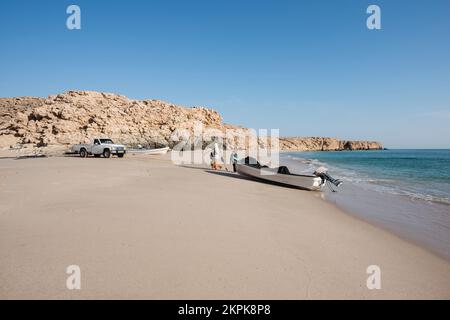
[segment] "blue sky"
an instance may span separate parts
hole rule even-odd
[[[0,96],[43,96],[73,89],[104,91],[123,94],[133,98],[156,98],[187,106],[200,105],[214,108],[222,114],[225,122],[255,128],[280,128],[281,135],[328,136],[346,139],[377,139],[390,148],[450,148],[450,0],[418,1],[341,0],[319,1],[212,0],[202,1],[64,0],[47,1],[1,0],[0,5]],[[366,28],[366,8],[371,4],[380,5],[382,14],[382,30],[372,31]],[[82,30],[66,29],[66,7],[74,3],[81,7]]]

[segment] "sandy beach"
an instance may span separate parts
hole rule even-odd
[[[251,181],[229,173],[212,172],[206,169],[175,166],[168,156],[162,157],[128,156],[123,159],[82,159],[75,157],[54,157],[38,159],[0,159],[0,299],[85,299],[89,298],[110,299],[331,299],[381,299],[450,298],[450,262],[375,226],[353,217],[322,199],[320,193],[297,190]],[[78,265],[81,269],[81,290],[67,290],[65,268],[70,265]],[[381,269],[382,289],[370,291],[366,285],[368,265],[378,265]]]

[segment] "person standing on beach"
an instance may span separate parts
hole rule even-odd
[[[233,151],[230,157],[230,161],[232,164],[233,168],[233,172],[234,172],[238,171],[236,169],[236,165],[238,160],[238,156],[236,152],[234,151]]]
[[[215,160],[213,159],[215,159],[214,150],[212,150],[210,154],[210,158],[211,162],[210,163],[211,169],[214,169],[215,164]]]
[[[212,152],[211,153],[211,165],[212,169],[217,170],[221,169],[222,165],[221,167],[220,161],[222,160],[223,162],[223,159],[220,153],[219,147],[217,141],[214,145],[214,148]]]

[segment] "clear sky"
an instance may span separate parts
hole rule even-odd
[[[390,148],[450,148],[450,0],[419,1],[393,0],[266,1],[262,0],[144,0],[61,0],[49,1],[0,0],[0,96],[43,96],[73,89],[114,92],[134,98],[156,98],[187,106],[200,105],[214,108],[222,114],[225,122],[255,128],[280,128],[281,135],[328,136],[346,139],[377,139]],[[372,3],[381,7],[382,30],[368,30],[366,26],[366,9]],[[71,3],[81,7],[81,30],[67,30],[66,25],[66,9]]]

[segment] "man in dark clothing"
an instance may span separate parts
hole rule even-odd
[[[236,152],[234,152],[231,154],[230,161],[232,163],[233,167],[233,172],[234,172],[238,171],[236,169],[236,165],[238,160],[238,156]]]

